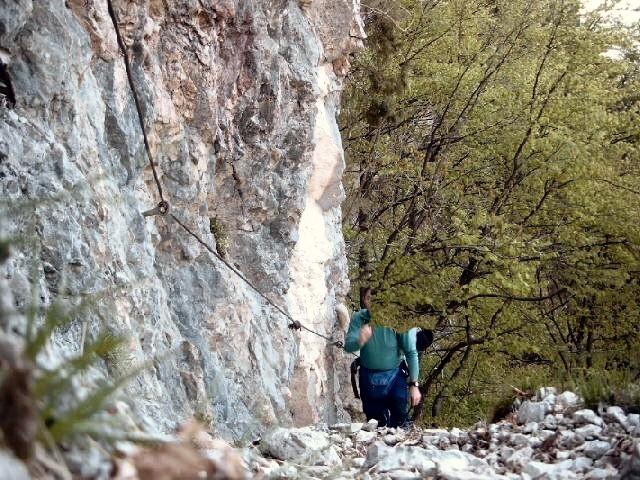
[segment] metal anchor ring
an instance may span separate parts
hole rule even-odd
[[[146,211],[141,214],[145,217],[157,215],[161,215],[164,216],[169,210],[169,205],[167,201],[163,200],[158,203],[158,205],[154,208]]]

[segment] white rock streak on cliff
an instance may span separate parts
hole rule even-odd
[[[317,101],[317,112],[313,140],[314,147],[310,177],[307,183],[307,199],[300,218],[298,242],[294,250],[291,265],[292,285],[289,292],[292,304],[298,307],[296,315],[302,323],[325,336],[342,340],[342,332],[332,330],[333,325],[324,320],[334,315],[336,289],[341,285],[331,285],[326,280],[331,277],[329,267],[337,262],[343,254],[340,224],[340,205],[344,197],[341,181],[344,161],[340,138],[336,123],[335,98],[336,82],[331,65],[323,65],[317,70],[320,95]],[[331,372],[332,367],[325,364],[324,349],[332,346],[318,344],[318,340],[306,332],[301,339],[299,369],[307,372],[306,388],[302,380],[302,390],[309,400],[316,399],[330,400],[333,388],[329,383],[336,380],[327,376],[327,372]],[[301,423],[315,423],[320,420],[318,413],[311,410],[309,415],[299,412]]]

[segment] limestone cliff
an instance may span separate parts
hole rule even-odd
[[[111,0],[126,49],[157,176],[155,181],[107,0],[10,0],[0,3],[0,54],[4,75],[0,112],[0,188],[2,200],[2,237],[13,242],[11,258],[2,266],[2,281],[11,294],[4,307],[15,311],[1,330],[24,334],[24,314],[37,291],[44,307],[57,298],[94,297],[98,306],[55,335],[46,363],[80,350],[84,340],[103,328],[128,335],[127,351],[94,375],[100,377],[148,360],[153,365],[126,389],[136,418],[142,428],[166,432],[194,414],[208,421],[216,434],[237,441],[269,425],[302,425],[346,419],[342,396],[351,395],[343,378],[348,357],[312,331],[288,329],[291,319],[328,338],[342,339],[336,325],[335,306],[349,290],[341,225],[343,153],[336,123],[342,79],[363,36],[355,0],[172,0]],[[143,216],[163,198],[170,205],[167,215]]]

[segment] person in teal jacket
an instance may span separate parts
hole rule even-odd
[[[364,413],[368,420],[375,418],[380,426],[398,427],[404,424],[407,418],[408,405],[417,406],[421,399],[419,387],[419,352],[424,351],[433,341],[433,331],[413,328],[406,333],[399,333],[389,327],[371,326],[371,288],[365,287],[361,293],[361,309],[353,315],[345,340],[345,350],[349,352],[360,351],[360,365],[359,374],[360,392]],[[408,366],[408,374],[400,367],[405,359]]]

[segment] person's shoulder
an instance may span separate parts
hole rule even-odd
[[[414,328],[410,328],[407,332],[399,332],[399,335],[403,337],[404,338],[415,338],[416,334],[421,329],[417,327],[412,327]]]
[[[365,322],[365,323],[371,320],[371,314],[369,310],[367,309],[361,309],[354,313],[353,318],[355,320],[359,320]]]
[[[413,327],[405,333],[400,334],[402,346],[405,351],[415,348],[417,332],[420,330],[418,327]]]

